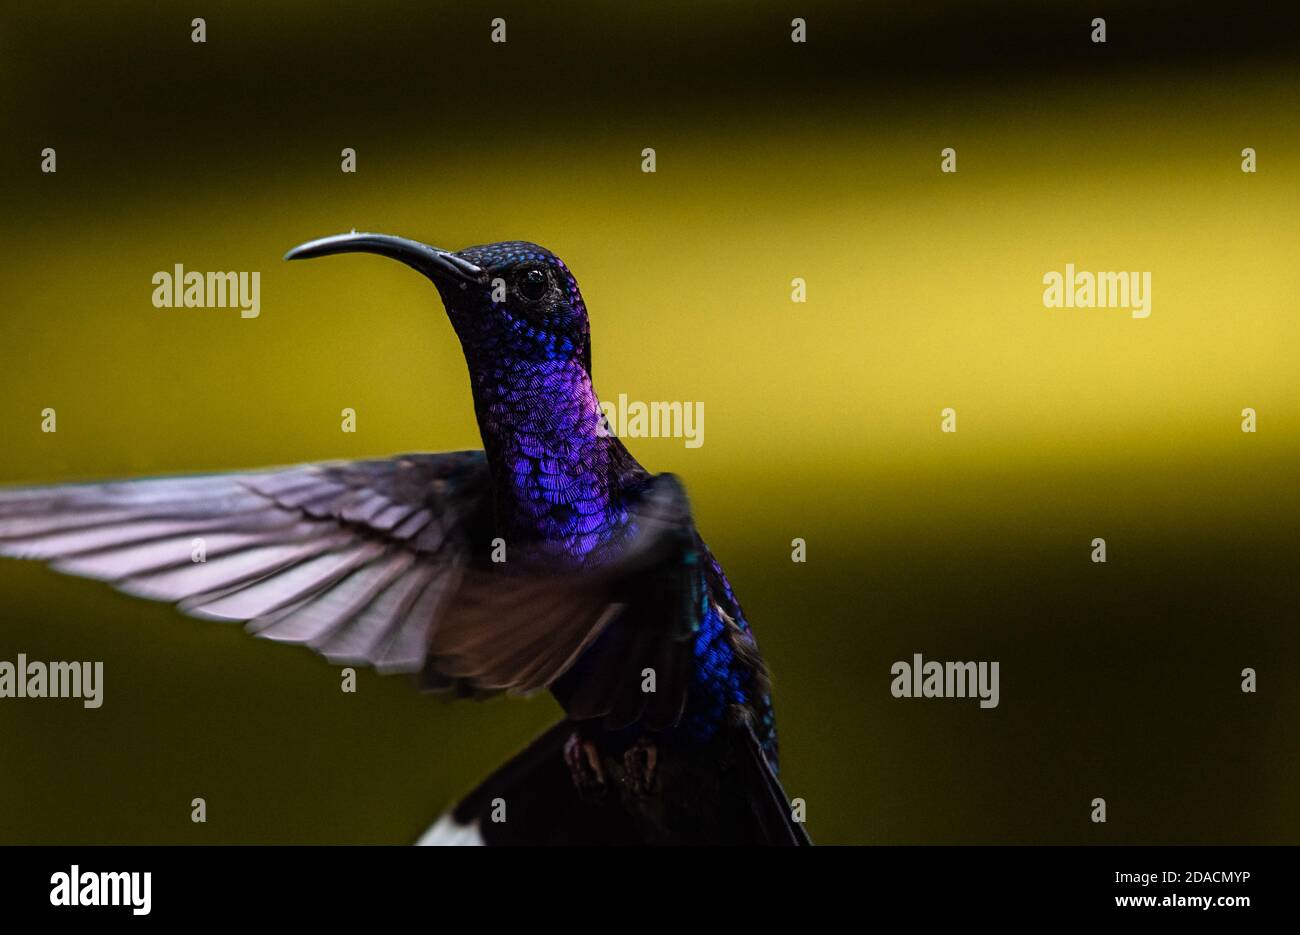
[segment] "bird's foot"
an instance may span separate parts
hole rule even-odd
[[[657,761],[658,753],[656,745],[646,737],[641,737],[623,753],[625,780],[629,790],[636,795],[646,796],[653,789],[657,773]]]
[[[588,799],[597,798],[605,789],[605,778],[598,749],[592,741],[575,732],[566,742],[564,748],[564,759],[569,768],[574,785],[581,797]]]

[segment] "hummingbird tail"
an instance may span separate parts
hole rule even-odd
[[[495,846],[565,844],[573,845],[628,844],[638,843],[624,814],[615,808],[581,799],[564,758],[564,747],[576,728],[573,722],[564,719],[551,727],[491,775],[449,811],[445,812],[417,841],[417,845],[488,845]]]

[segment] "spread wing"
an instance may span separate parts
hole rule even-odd
[[[650,707],[657,721],[675,722],[687,687],[682,668],[689,655],[698,575],[687,564],[694,533],[684,492],[669,474],[652,479],[630,506],[624,546],[613,560],[592,571],[561,570],[540,563],[491,563],[492,499],[487,463],[481,450],[300,466],[263,472],[138,480],[0,491],[0,555],[45,560],[61,572],[104,580],[128,594],[178,604],[188,615],[243,622],[260,637],[310,646],[334,662],[371,665],[384,672],[422,672],[426,687],[472,693],[537,691],[567,676],[565,697],[582,703],[572,716],[641,716]],[[657,693],[632,695],[645,665],[665,667]],[[612,673],[588,664],[587,649],[613,667]]]
[[[415,671],[421,666],[434,606],[460,573],[475,525],[481,523],[487,483],[486,463],[480,451],[342,463],[304,465],[264,472],[152,479],[2,491],[0,495],[0,555],[47,560],[60,572],[103,580],[134,596],[177,603],[185,613],[220,620],[246,621],[260,637],[309,645],[333,661],[374,665],[382,671]]]

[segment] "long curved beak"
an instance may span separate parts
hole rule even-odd
[[[361,252],[376,254],[397,260],[417,270],[437,283],[485,283],[487,277],[483,269],[453,253],[412,240],[396,236],[354,232],[309,241],[294,248],[285,254],[284,260],[309,259],[336,254]]]

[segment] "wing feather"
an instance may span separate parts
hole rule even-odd
[[[483,452],[456,452],[293,467],[262,472],[0,490],[0,555],[47,560],[58,571],[106,581],[130,595],[177,603],[183,612],[208,619],[246,622],[250,631],[269,640],[309,646],[334,662],[372,665],[384,672],[422,672],[425,687],[478,695],[500,691],[525,694],[553,686],[573,717],[601,717],[616,726],[643,718],[665,727],[680,718],[690,667],[690,637],[696,626],[694,532],[684,491],[672,475],[647,478],[630,500],[621,547],[590,569],[524,557],[503,568],[486,560],[493,527],[491,483]],[[647,694],[638,687],[647,664],[659,672],[660,692]],[[548,484],[562,491],[564,476],[550,471]]]

